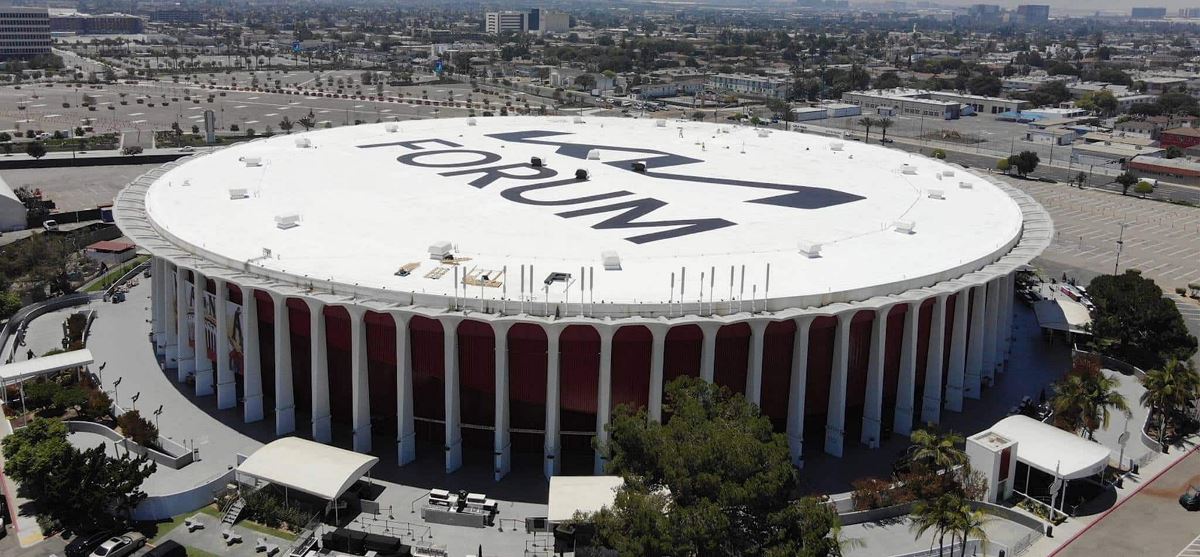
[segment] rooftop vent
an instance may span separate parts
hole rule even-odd
[[[831,151],[844,151],[844,143],[840,142],[832,142],[829,146]]]
[[[897,220],[894,224],[894,229],[898,232],[905,234],[910,234],[910,235],[915,233],[915,222],[907,220]]]
[[[544,167],[544,163],[543,158],[534,156],[530,160],[530,166],[535,167]]]
[[[958,186],[962,189],[973,189],[973,185],[971,182],[967,181],[960,181]]]
[[[394,123],[388,123],[390,124],[385,124],[385,131],[389,133],[394,133],[398,131],[398,125]]]
[[[590,149],[587,154],[587,160],[600,160],[600,149]]]
[[[604,270],[617,271],[621,270],[621,265],[620,258],[617,252],[612,250],[610,250],[601,252],[601,258]]]
[[[551,272],[544,280],[544,284],[548,286],[555,282],[569,282],[572,276],[570,273],[560,272]]]
[[[262,165],[262,161],[261,157],[241,157],[240,160],[244,163],[246,167],[257,167]]]
[[[807,258],[819,258],[823,244],[801,240],[798,243],[799,252]]]
[[[190,187],[191,185],[190,179],[185,179],[181,184],[182,187]]]
[[[910,175],[915,175],[917,172],[917,167],[907,164],[903,164],[900,169],[903,174]]]
[[[944,200],[945,198],[943,190],[939,189],[931,189],[927,191],[927,197],[931,199],[940,200]]]
[[[579,116],[575,116],[573,120],[574,124],[581,124],[585,123],[583,118]]]
[[[477,123],[475,117],[471,117],[467,119],[467,122],[468,126],[475,126]]]
[[[769,137],[770,133],[768,130],[764,129],[759,129],[757,133],[758,137],[763,138]]]
[[[307,148],[311,148],[312,146],[311,140],[307,138],[300,137],[295,139],[295,144],[297,148],[301,148],[305,149]]]
[[[275,221],[277,228],[285,230],[293,228],[299,225],[300,217],[299,213],[288,213],[275,216]]]
[[[666,127],[666,120],[658,119],[656,121],[656,127]]]
[[[575,173],[576,180],[588,180],[590,176],[589,172],[585,169],[577,169]]]
[[[247,188],[229,188],[228,192],[231,200],[244,199],[249,197]]]
[[[955,175],[955,171],[953,170],[944,170],[940,173],[945,177],[954,177]]]
[[[452,258],[452,243],[448,241],[439,241],[430,245],[428,249],[431,259],[442,261],[448,258]]]
[[[646,172],[647,166],[645,161],[634,161],[631,165],[633,171],[642,173]]]

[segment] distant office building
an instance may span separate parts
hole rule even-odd
[[[47,8],[3,7],[0,11],[0,59],[31,57],[50,53],[51,42],[49,14]]]
[[[541,18],[543,10],[540,8],[534,8],[529,11],[528,18],[528,28],[531,32],[540,30],[541,26]]]
[[[570,27],[570,16],[567,12],[544,10],[535,10],[540,12],[538,19],[537,25],[534,24],[534,17],[532,12],[530,18],[530,31],[536,31],[541,34],[550,33],[565,33],[569,31]]]
[[[1184,18],[1200,18],[1200,8],[1180,8],[1178,12],[1179,17]]]
[[[204,14],[198,10],[184,9],[161,9],[153,11],[152,21],[171,24],[196,24],[201,23],[204,19]]]
[[[1049,20],[1050,5],[1019,5],[1016,11],[1016,15],[1018,20],[1026,24],[1038,24],[1045,23]]]
[[[980,22],[997,22],[1001,19],[1003,12],[1002,8],[998,5],[992,4],[974,4],[969,7],[967,13],[970,19]]]
[[[712,90],[754,97],[783,99],[787,97],[790,84],[788,80],[777,78],[746,74],[716,74],[708,78],[708,85]]]
[[[51,16],[50,21],[50,27],[52,32],[84,34],[138,34],[143,32],[144,24],[142,18],[133,15],[119,14],[91,15],[85,14],[72,14],[61,16]]]
[[[1131,9],[1131,17],[1134,19],[1160,19],[1166,17],[1166,8],[1162,7],[1135,7]]]
[[[485,32],[492,34],[498,34],[511,32],[516,33],[524,33],[529,31],[530,27],[529,23],[530,15],[528,12],[516,11],[501,11],[499,12],[487,12],[485,15]]]
[[[960,99],[946,100],[931,98],[933,92],[915,89],[896,88],[898,89],[881,89],[845,92],[842,96],[843,101],[860,106],[865,113],[893,116],[907,116],[937,118],[949,120],[959,118],[962,112],[962,104]]]

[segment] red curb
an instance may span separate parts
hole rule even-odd
[[[1119,508],[1139,493],[1149,485],[1174,468],[1174,467],[1200,449],[1200,444],[1190,450],[1166,468],[1161,471],[1148,481],[1141,485],[1127,497],[1119,502],[1070,538],[1063,544],[1050,553],[1048,557],[1053,557],[1066,548],[1078,538]]]

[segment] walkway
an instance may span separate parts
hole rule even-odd
[[[866,544],[862,547],[853,547],[845,552],[846,557],[884,557],[913,553],[937,547],[937,540],[930,531],[917,538],[911,528],[911,519],[907,516],[875,522],[864,523],[843,527],[842,534],[844,538],[857,539]],[[984,528],[990,541],[985,554],[991,556],[997,555],[1004,548],[1011,555],[1011,548],[1039,533],[1017,523],[999,517],[991,516]],[[948,535],[944,543],[949,544],[950,540]]]

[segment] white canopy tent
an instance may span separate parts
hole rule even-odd
[[[1017,442],[1017,457],[1020,462],[1049,474],[1068,480],[1088,477],[1101,473],[1107,465],[1110,453],[1107,447],[1026,416],[1016,415],[1005,418],[991,427],[990,431]]]
[[[0,366],[0,380],[5,384],[24,381],[36,377],[51,374],[66,369],[84,366],[94,363],[93,354],[87,349],[80,349],[26,360]]]
[[[613,505],[618,491],[624,484],[624,480],[618,476],[551,476],[547,517],[548,522],[564,522],[570,520],[577,512],[592,513]]]
[[[379,462],[379,458],[296,437],[284,437],[265,445],[253,453],[237,467],[237,472],[329,501],[335,501],[375,465]]]
[[[1072,334],[1088,334],[1086,327],[1091,324],[1091,317],[1086,307],[1075,301],[1059,299],[1043,299],[1034,304],[1035,314],[1041,328],[1065,332]]]

